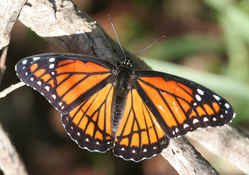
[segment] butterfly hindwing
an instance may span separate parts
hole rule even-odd
[[[127,160],[140,161],[144,159],[152,157],[161,152],[163,148],[166,148],[169,142],[168,138],[166,137],[165,133],[159,124],[155,117],[150,110],[145,104],[136,89],[133,89],[128,92],[123,113],[116,131],[115,139],[114,154]]]
[[[137,81],[138,92],[139,92],[144,101],[154,114],[159,123],[162,127],[166,129],[167,134],[171,137],[175,137],[186,133],[200,127],[215,126],[221,126],[229,122],[233,118],[234,114],[233,110],[231,106],[227,101],[210,90],[198,84],[191,81],[168,74],[159,72],[151,71],[146,71],[144,72],[136,72],[137,76],[139,77]]]
[[[78,55],[68,54],[42,54],[22,59],[16,66],[16,71],[19,78],[27,84],[39,92],[58,110],[62,113],[62,118],[64,126],[69,135],[81,146],[89,150],[104,152],[108,150],[112,142],[111,123],[111,103],[113,92],[112,77],[111,72],[112,66],[107,63],[97,61],[91,58]]]
[[[83,101],[76,107],[68,113],[62,115],[62,121],[67,132],[76,143],[82,148],[84,148],[90,151],[105,152],[111,148],[113,143],[112,134],[111,111],[113,92],[113,85],[110,83],[87,99]]]

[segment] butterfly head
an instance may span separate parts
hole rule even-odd
[[[124,58],[120,60],[122,60],[119,65],[119,66],[129,68],[129,69],[135,67],[133,65],[133,61],[132,63],[131,59],[127,58],[127,57]]]

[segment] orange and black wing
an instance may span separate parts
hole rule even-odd
[[[143,101],[146,105],[148,109],[150,109],[159,124],[164,130],[169,137],[175,137],[186,133],[200,127],[215,126],[221,126],[228,123],[235,115],[231,105],[226,100],[210,90],[198,84],[188,80],[179,77],[164,73],[152,71],[148,71],[140,72],[136,72],[137,77],[136,86],[137,90]]]
[[[94,151],[104,152],[111,148],[112,144],[111,109],[113,89],[112,65],[98,60],[80,55],[66,54],[42,54],[22,59],[16,66],[16,71],[19,78],[27,84],[39,92],[58,110],[62,113],[62,121],[67,132],[72,138],[81,147]]]
[[[161,152],[163,148],[166,148],[169,142],[169,138],[167,138],[166,134],[156,117],[152,112],[150,108],[145,104],[139,93],[137,89],[131,89],[128,93],[123,111],[123,113],[116,131],[114,142],[114,149],[113,151],[115,156],[121,157],[126,160],[140,161],[144,159],[152,157]]]
[[[63,124],[67,132],[76,143],[82,148],[86,149],[90,151],[101,152],[105,152],[112,148],[113,143],[111,117],[111,111],[113,92],[113,84],[107,84],[106,86],[91,96],[82,101],[81,103],[68,113],[63,113],[62,118]]]

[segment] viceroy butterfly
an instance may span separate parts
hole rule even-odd
[[[42,94],[62,115],[62,121],[66,131],[71,138],[81,147],[90,151],[103,152],[113,149],[114,155],[121,157],[126,160],[140,161],[154,156],[161,152],[169,143],[170,138],[180,136],[201,127],[216,126],[221,126],[231,121],[235,114],[231,106],[226,100],[210,90],[194,82],[172,75],[155,71],[143,71],[135,70],[132,63],[129,59],[116,66],[102,60],[95,59],[89,56],[70,54],[53,53],[51,54],[41,54],[25,58],[19,61],[16,66],[16,70],[18,77],[28,85]]]

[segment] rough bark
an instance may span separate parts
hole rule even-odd
[[[0,84],[1,82],[3,77],[6,69],[6,65],[5,64],[7,56],[8,46],[10,39],[10,33],[14,24],[15,24],[17,18],[25,2],[25,0],[3,0],[1,1],[0,2],[0,36],[0,48],[2,51],[0,63]],[[11,143],[11,142],[7,134],[4,130],[0,124],[0,167],[2,171],[5,175],[26,175],[27,173],[25,168],[14,147]]]
[[[8,45],[10,40],[10,33],[14,24],[15,24],[17,18],[26,0],[1,0],[0,3],[0,25],[0,50]]]

